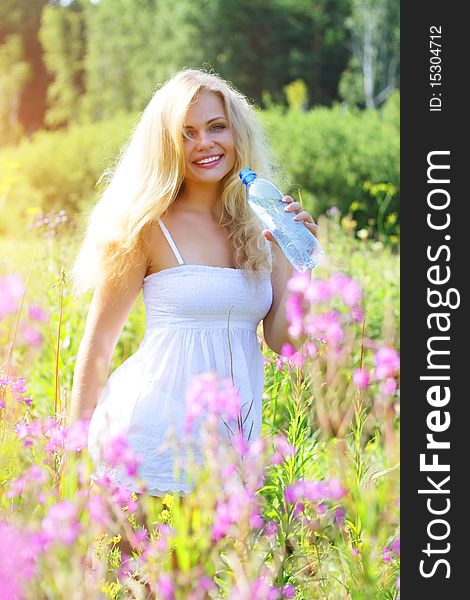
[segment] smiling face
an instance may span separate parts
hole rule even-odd
[[[199,94],[186,113],[184,125],[184,139],[183,143],[186,169],[185,176],[185,181],[198,184],[208,184],[219,183],[232,169],[235,163],[235,144],[227,118],[223,102],[220,96],[211,92],[202,90]]]

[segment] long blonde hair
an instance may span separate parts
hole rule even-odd
[[[236,159],[233,169],[225,176],[218,207],[219,225],[225,227],[234,253],[235,267],[244,269],[248,274],[256,274],[270,268],[260,222],[247,205],[244,188],[237,173],[248,165],[262,178],[273,178],[274,162],[271,157],[266,139],[254,110],[246,98],[228,82],[215,75],[200,70],[186,69],[175,74],[156,91],[144,111],[129,140],[120,153],[114,172],[106,172],[102,177],[109,178],[109,183],[89,216],[84,240],[71,272],[74,293],[79,294],[93,288],[103,273],[109,278],[123,278],[132,266],[132,257],[136,250],[145,246],[147,228],[165,213],[176,197],[184,180],[185,170],[182,133],[186,111],[202,89],[221,96],[234,139]]]

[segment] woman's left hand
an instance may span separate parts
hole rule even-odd
[[[283,201],[288,205],[285,207],[285,211],[294,213],[293,219],[296,221],[301,221],[314,236],[315,234],[315,230],[319,228],[314,221],[314,220],[309,212],[305,210],[302,210],[302,207],[300,203],[295,201],[292,197],[288,196],[284,196]],[[271,242],[277,244],[277,242],[272,234],[269,230],[263,230],[263,234],[266,239]]]

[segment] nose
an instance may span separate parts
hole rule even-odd
[[[212,138],[210,134],[210,132],[205,131],[201,131],[198,133],[197,140],[197,149],[202,149],[207,148],[213,146],[214,143]]]

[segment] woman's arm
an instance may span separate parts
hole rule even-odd
[[[281,349],[284,344],[292,344],[298,351],[307,338],[304,336],[296,339],[289,337],[288,330],[289,323],[286,317],[286,304],[289,293],[287,286],[289,280],[295,272],[295,270],[276,244],[272,244],[272,259],[273,257],[271,279],[273,291],[273,301],[270,309],[263,321],[263,333],[265,341],[271,350],[278,354],[281,354]]]
[[[280,354],[283,344],[291,344],[298,351],[307,339],[306,334],[296,339],[289,336],[288,331],[289,323],[286,317],[286,304],[289,294],[287,284],[292,275],[296,272],[279,247],[272,234],[269,230],[264,230],[263,233],[266,239],[272,243],[272,257],[273,257],[271,278],[273,291],[273,301],[270,309],[263,321],[263,332],[266,343],[275,353]],[[283,200],[286,204],[286,212],[293,212],[296,220],[302,222],[313,235],[317,227],[310,213],[304,210],[299,202],[295,202],[291,196],[284,196]]]
[[[104,274],[95,289],[87,318],[84,334],[78,350],[74,374],[71,402],[71,421],[78,419],[90,418],[97,404],[101,392],[106,382],[112,355],[121,332],[128,317],[133,304],[142,286],[142,282],[147,269],[147,259],[140,250],[133,261],[134,266],[126,277],[126,281],[110,281]]]

